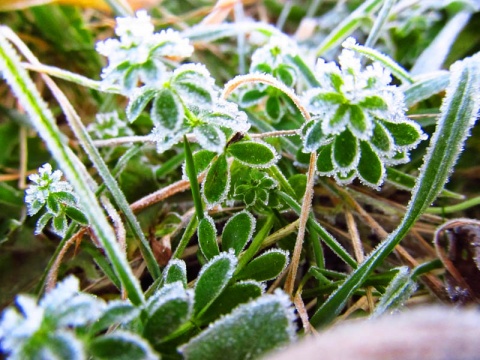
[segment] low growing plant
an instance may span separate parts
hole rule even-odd
[[[12,216],[3,242],[11,243],[20,226],[34,225],[34,233],[55,242],[55,251],[37,285],[36,296],[19,295],[0,317],[0,348],[7,358],[110,359],[245,359],[256,358],[296,340],[300,322],[305,332],[331,324],[349,306],[343,316],[362,308],[376,317],[397,308],[425,289],[445,298],[440,279],[429,272],[442,266],[418,232],[422,249],[416,257],[400,246],[416,222],[429,212],[438,197],[462,199],[463,195],[444,189],[480,110],[480,55],[476,53],[455,62],[448,71],[437,68],[430,73],[413,76],[395,58],[404,59],[407,66],[426,56],[405,51],[398,38],[411,36],[408,13],[435,12],[434,8],[393,7],[394,1],[370,0],[350,11],[340,4],[332,9],[313,1],[300,18],[313,15],[330,33],[313,33],[309,41],[281,32],[283,11],[276,27],[253,21],[244,21],[240,5],[233,7],[235,22],[223,22],[221,0],[204,21],[180,31],[164,26],[159,30],[145,10],[133,13],[123,1],[109,0],[110,7],[119,13],[113,36],[97,42],[95,50],[107,59],[98,81],[58,67],[44,65],[10,26],[0,25],[0,72],[25,115],[21,128],[36,132],[50,155],[29,179],[24,198],[9,183],[0,183],[2,202],[16,209],[25,205],[29,218]],[[52,76],[89,91],[98,109],[91,115],[72,99],[76,93],[58,86]],[[401,211],[377,191],[411,190],[411,200]],[[79,263],[78,278],[60,264],[73,243],[79,255],[64,264]],[[46,102],[33,76],[37,72],[59,106]],[[476,10],[469,2],[445,9],[471,14]],[[379,11],[371,27],[360,21]],[[59,126],[58,113],[66,118],[70,131]],[[8,124],[0,126],[0,138],[7,140]],[[221,69],[211,54],[228,59]],[[327,18],[345,14],[335,27]],[[405,265],[389,257],[397,249]],[[386,216],[388,232],[375,217]],[[460,204],[466,210],[476,202],[475,198]],[[400,54],[391,50],[391,34]],[[6,158],[0,156],[0,167],[5,168]],[[379,41],[382,51],[372,48]],[[426,151],[420,145],[429,139]],[[10,112],[12,119],[22,113]],[[191,196],[179,195],[188,189]],[[65,278],[56,284],[58,274]]]

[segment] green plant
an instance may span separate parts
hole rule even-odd
[[[15,211],[8,213],[0,209],[0,243],[17,244],[32,225],[36,244],[47,238],[56,249],[37,285],[37,298],[21,295],[0,317],[1,350],[10,358],[187,358],[257,358],[296,339],[294,303],[305,329],[330,325],[348,304],[366,303],[373,317],[391,311],[427,288],[444,297],[439,277],[429,272],[442,266],[416,231],[419,253],[411,255],[399,243],[411,242],[408,231],[428,213],[468,209],[479,203],[476,196],[452,207],[438,208],[447,201],[463,199],[466,191],[457,180],[451,190],[444,189],[480,111],[480,56],[475,47],[456,57],[447,31],[432,29],[441,22],[439,8],[376,0],[330,7],[313,0],[307,10],[294,6],[279,15],[279,25],[298,26],[303,16],[316,16],[329,34],[315,33],[304,42],[264,23],[244,21],[239,5],[235,9],[235,22],[221,22],[222,10],[216,7],[205,21],[193,26],[178,19],[182,32],[152,22],[183,7],[183,2],[166,1],[149,15],[143,10],[133,14],[124,1],[110,0],[109,5],[123,16],[116,19],[115,35],[97,43],[96,50],[106,58],[107,66],[98,69],[99,81],[56,67],[44,65],[12,28],[0,25],[0,71],[11,91],[0,108],[10,121],[0,125],[0,140],[6,150],[0,156],[0,169],[10,169],[17,146],[21,149],[22,178],[26,168],[41,168],[32,175],[24,197],[13,182],[0,182],[0,203]],[[435,48],[444,43],[440,64],[427,73],[423,55],[406,49],[402,39],[412,37]],[[470,3],[443,5],[450,18],[442,23],[458,35],[475,10]],[[59,105],[46,101],[32,78],[37,71]],[[408,205],[395,204],[397,189],[413,193]],[[437,17],[419,24],[418,13],[436,13]],[[59,87],[52,77],[68,81],[73,88]],[[390,257],[396,247],[407,266]],[[273,0],[266,7],[272,16],[280,3]],[[55,120],[64,114],[71,132]],[[6,107],[17,101],[26,114]],[[69,260],[67,250],[74,243],[77,255]],[[30,137],[27,128],[35,130],[41,140]],[[362,46],[350,36],[354,33],[367,44]],[[379,11],[372,25],[363,21]],[[94,107],[80,106],[85,99],[94,102]],[[28,146],[38,146],[38,155],[28,151]],[[91,284],[92,289],[80,291],[80,284]],[[58,274],[66,278],[52,288]],[[91,39],[79,44],[93,49]],[[21,215],[23,205],[33,220]],[[437,224],[443,219],[430,216],[429,221]],[[14,143],[12,134],[19,135],[21,144]],[[427,151],[420,143],[430,137]],[[99,30],[89,30],[89,36],[99,36]],[[72,267],[79,278],[68,276]],[[75,31],[85,37],[78,23]],[[44,20],[35,9],[27,10]],[[217,66],[221,55],[225,66]]]

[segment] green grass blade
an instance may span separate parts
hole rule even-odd
[[[365,47],[373,47],[376,42],[377,41],[381,31],[387,20],[392,8],[396,1],[397,0],[384,0],[383,5],[377,17],[371,30],[365,43]]]
[[[317,57],[319,57],[334,47],[338,45],[356,30],[360,25],[362,20],[372,14],[382,2],[382,0],[370,0],[365,2],[361,5],[346,18],[334,29],[330,33],[318,47],[315,52]]]
[[[27,73],[22,67],[18,56],[2,34],[10,29],[0,26],[0,68],[4,77],[28,114],[37,131],[44,141],[78,195],[92,228],[97,236],[123,285],[127,291],[132,303],[137,304],[143,303],[144,297],[139,284],[130,267],[126,257],[115,240],[115,235],[104,214],[94,194],[88,185],[88,179],[77,169],[76,164],[66,146],[62,141],[60,132],[51,113],[47,107]]]
[[[405,104],[407,108],[409,108],[421,101],[427,99],[432,96],[444,90],[448,86],[449,82],[450,76],[449,72],[445,71],[439,71],[430,73],[414,78],[413,84],[408,84],[402,87],[405,97]]]
[[[450,83],[441,110],[441,116],[431,140],[424,162],[404,218],[396,230],[387,237],[326,301],[316,312],[310,320],[313,326],[319,327],[328,325],[341,311],[352,294],[360,287],[375,268],[382,263],[385,259],[401,241],[415,222],[436,198],[441,191],[456,162],[471,128],[475,122],[480,106],[480,54],[456,63],[452,66]]]

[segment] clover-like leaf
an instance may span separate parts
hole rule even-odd
[[[147,306],[148,318],[144,324],[143,334],[150,342],[154,343],[160,340],[174,331],[189,319],[192,307],[192,298],[183,286],[182,282],[176,282],[166,285],[150,298]]]
[[[165,268],[162,274],[164,284],[170,284],[178,281],[182,283],[185,289],[187,285],[187,280],[186,265],[184,261],[179,259],[171,259]]]
[[[264,287],[261,283],[254,281],[240,281],[228,286],[212,304],[201,316],[198,320],[201,323],[206,324],[210,323],[221,316],[229,313],[240,304],[246,303],[262,295]]]
[[[200,249],[207,260],[212,259],[214,256],[219,255],[219,249],[216,238],[216,228],[213,219],[207,215],[199,222],[197,233],[198,235],[198,240]]]
[[[256,221],[250,212],[246,211],[241,211],[230,218],[225,225],[222,234],[222,250],[227,251],[233,248],[235,255],[238,256],[252,236],[255,229]]]
[[[148,342],[138,335],[128,332],[119,330],[93,339],[90,343],[89,350],[95,359],[113,359],[111,360],[122,359],[154,360],[158,358]]]
[[[254,259],[243,268],[239,273],[235,275],[235,278],[241,280],[246,280],[267,281],[275,278],[285,269],[288,264],[288,252],[278,249],[273,249],[266,252]]]
[[[257,358],[269,351],[285,345],[295,339],[293,311],[287,296],[279,291],[272,295],[266,295],[248,303],[240,305],[231,313],[221,318],[180,348],[186,360],[221,359],[240,360],[250,358]]]
[[[194,293],[195,291],[194,313],[197,314],[206,309],[223,291],[232,277],[237,263],[237,259],[233,254],[223,252],[211,259],[207,264],[202,267],[195,285]]]
[[[212,107],[215,98],[214,81],[207,69],[202,64],[187,64],[181,66],[175,70],[170,81],[171,85],[186,104],[190,106],[195,106],[201,108],[208,108]]]
[[[128,105],[126,109],[126,114],[128,119],[131,124],[137,119],[148,104],[154,97],[157,94],[158,90],[153,88],[143,87],[133,93],[129,101]]]
[[[233,143],[227,149],[229,154],[242,163],[251,166],[251,167],[264,168],[270,167],[272,165],[278,160],[277,154],[273,147],[263,142],[249,141],[243,141],[241,142]]]
[[[167,131],[174,132],[179,129],[182,125],[184,114],[183,106],[179,98],[170,89],[162,89],[156,94],[152,105],[151,116],[156,125]]]
[[[228,163],[225,155],[222,154],[213,162],[208,170],[205,178],[202,185],[202,190],[203,196],[207,206],[211,207],[215,204],[222,202],[225,198],[228,192],[230,183],[230,177]]]

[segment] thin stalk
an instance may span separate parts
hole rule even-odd
[[[160,276],[161,272],[157,262],[141,228],[125,197],[97,149],[94,145],[92,140],[81,120],[77,113],[64,94],[52,80],[46,75],[42,75],[45,82],[56,98],[65,114],[70,126],[90,159],[97,169],[104,182],[112,195],[115,202],[123,212],[132,230],[139,240],[139,247],[146,263],[149,271],[155,279]],[[12,31],[8,29],[7,34],[8,38],[12,41],[19,47],[26,58],[33,64],[40,64],[38,60],[18,37]]]
[[[190,187],[198,220],[201,221],[204,217],[204,212],[199,186],[197,179],[196,171],[194,162],[193,157],[189,143],[185,135],[184,138],[185,159],[186,163],[186,172],[190,182]]]
[[[197,216],[192,216],[181,238],[179,243],[172,256],[172,258],[181,258],[185,249],[187,246],[190,240],[195,233],[199,222]]]
[[[309,217],[313,195],[313,189],[316,164],[316,152],[312,152],[310,156],[310,160],[307,178],[307,184],[305,193],[300,214],[300,220],[294,250],[292,256],[290,269],[285,284],[285,291],[291,296],[293,295],[294,285],[300,261],[300,257],[306,230],[307,222]]]
[[[117,94],[121,94],[121,88],[114,86],[106,86],[100,81],[93,80],[78,74],[52,66],[40,64],[22,63],[22,65],[25,69],[41,73],[57,78],[61,79],[95,90],[99,91],[112,93]]]
[[[273,214],[269,214],[267,217],[265,222],[261,228],[254,237],[250,245],[246,251],[240,256],[237,267],[235,271],[235,275],[239,273],[255,255],[258,252],[267,236],[273,226],[274,221],[275,217]]]
[[[394,4],[395,4],[396,0],[384,0],[383,6],[380,10],[378,15],[370,32],[365,43],[365,47],[373,47],[377,41],[382,29],[385,24]]]
[[[4,36],[10,37],[13,32],[3,25],[0,29],[0,70],[27,113],[40,136],[44,141],[78,195],[82,206],[92,227],[122,284],[128,290],[128,295],[133,304],[139,305],[144,302],[144,296],[139,284],[132,271],[124,254],[115,240],[115,235],[102,210],[95,195],[88,186],[88,179],[85,179],[83,173],[78,170],[71,154],[63,142],[53,116],[26,72],[21,65],[19,57]]]
[[[426,213],[439,215],[452,213],[466,210],[470,208],[475,206],[480,205],[480,196],[478,196],[460,203],[454,205],[442,207],[432,207],[426,210]]]
[[[337,240],[332,237],[314,218],[311,214],[308,220],[308,226],[319,235],[326,245],[330,247],[335,254],[347,264],[353,268],[357,268],[357,262],[348,253]],[[301,212],[301,206],[297,203],[295,199],[291,197],[287,194],[281,191],[277,191],[277,193],[292,209],[294,211],[298,214],[302,213]]]

